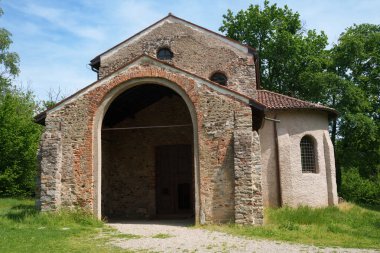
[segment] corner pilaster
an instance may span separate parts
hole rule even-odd
[[[39,198],[36,203],[37,208],[42,211],[46,211],[55,210],[59,208],[61,204],[61,176],[62,156],[62,152],[61,131],[47,130],[42,135],[40,144],[39,155],[39,168],[40,172],[38,182],[39,180],[39,188],[37,189]]]
[[[263,223],[263,205],[261,179],[261,161],[260,140],[257,132],[252,130],[252,117],[249,108],[243,111],[235,113],[234,144],[234,164],[235,186],[235,222],[238,224],[250,224],[259,225]]]

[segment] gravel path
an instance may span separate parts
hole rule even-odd
[[[128,239],[116,239],[111,243],[122,248],[136,250],[144,250],[156,252],[234,252],[238,253],[249,252],[265,253],[276,252],[379,252],[372,250],[346,249],[340,248],[326,248],[297,244],[292,244],[266,240],[252,240],[230,235],[224,233],[192,228],[187,227],[187,224],[182,221],[171,221],[154,224],[151,222],[138,221],[140,222],[116,223],[110,223],[109,225],[115,228],[124,234],[136,235],[136,238]]]

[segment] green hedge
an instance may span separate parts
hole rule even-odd
[[[35,178],[37,170],[37,154],[39,139],[42,128],[34,122],[33,118],[34,112],[37,106],[32,93],[13,86],[5,86],[0,84],[0,197],[21,197],[19,196],[29,197],[34,194],[35,182]]]
[[[357,203],[373,205],[380,206],[380,175],[375,176],[370,179],[362,178],[357,168],[350,168],[342,170],[342,181],[341,196],[346,200],[351,201]]]

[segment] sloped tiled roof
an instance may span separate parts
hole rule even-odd
[[[337,114],[337,111],[331,108],[318,104],[305,101],[295,98],[266,90],[257,90],[257,96],[256,100],[265,106],[267,110],[276,110],[299,109],[308,109],[321,110],[326,111],[330,113]]]

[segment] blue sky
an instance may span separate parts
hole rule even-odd
[[[19,54],[21,59],[20,69],[21,73],[16,82],[33,90],[39,99],[46,99],[49,90],[60,87],[65,95],[69,95],[96,80],[96,74],[90,70],[88,63],[94,57],[167,15],[170,11],[177,16],[217,32],[222,22],[222,16],[229,9],[235,12],[241,9],[245,9],[251,4],[262,4],[263,0],[259,1],[227,0],[214,1],[198,0],[155,0],[60,0],[1,0],[0,5],[4,11],[4,16],[0,18],[0,27],[6,27],[13,35],[13,44],[11,49]],[[271,3],[276,3],[280,6],[287,4],[291,9],[300,13],[302,21],[306,29],[324,30],[329,38],[330,43],[336,42],[340,34],[347,27],[353,24],[367,23],[380,24],[380,0],[301,0],[276,1],[272,0]]]

